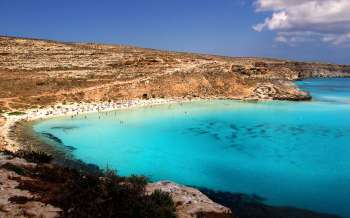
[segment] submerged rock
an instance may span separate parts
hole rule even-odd
[[[54,135],[50,133],[46,132],[42,132],[41,134],[47,138],[51,139],[52,140],[61,145],[63,144],[62,140]]]
[[[155,183],[149,183],[146,187],[146,189],[149,194],[157,190],[169,193],[172,197],[176,205],[176,212],[179,218],[205,217],[228,218],[233,216],[231,210],[221,205],[214,202],[201,192],[199,190],[181,185],[168,181],[160,181]]]
[[[205,188],[197,188],[207,196],[217,202],[231,209],[233,213],[236,217],[243,218],[301,218],[340,218],[340,216],[323,213],[312,211],[305,209],[284,206],[273,206],[265,204],[265,198],[255,195],[249,195],[240,193],[236,193],[216,191]]]

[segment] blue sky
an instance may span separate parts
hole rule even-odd
[[[296,60],[321,61],[350,64],[350,48],[346,42],[336,43],[333,36],[340,38],[339,29],[336,30],[338,35],[328,33],[320,33],[312,29],[313,25],[288,24],[280,26],[274,25],[273,14],[283,12],[294,14],[297,9],[291,4],[281,6],[280,0],[276,0],[274,5],[265,5],[266,0],[166,0],[38,0],[0,0],[0,35],[7,35],[70,41],[96,42],[134,45],[144,47],[168,50],[198,52],[232,56],[261,56],[294,59]],[[315,39],[314,34],[304,34],[300,37],[300,28],[308,32],[308,26],[314,32],[322,36],[322,40]],[[289,2],[308,2],[313,0],[292,0]],[[317,27],[322,29],[323,22]],[[266,18],[271,18],[268,22],[264,22]],[[261,24],[259,28],[254,28],[257,24]],[[325,1],[337,1],[335,0],[321,0]],[[332,29],[328,31],[336,31]]]

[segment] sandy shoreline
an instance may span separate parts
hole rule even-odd
[[[3,114],[6,120],[4,125],[0,127],[0,134],[3,138],[3,142],[5,149],[14,152],[20,149],[21,147],[20,143],[13,139],[10,135],[11,128],[18,122],[23,121],[33,121],[41,119],[46,119],[55,117],[68,116],[75,116],[83,114],[92,113],[97,113],[118,110],[155,105],[166,104],[183,103],[193,101],[197,99],[174,98],[174,99],[147,99],[128,100],[105,102],[92,102],[88,103],[84,102],[80,103],[57,104],[49,107],[37,109],[33,109],[22,111],[26,114],[19,115],[15,115]]]

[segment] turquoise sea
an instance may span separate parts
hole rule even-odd
[[[73,118],[65,117],[46,120],[36,123],[33,127],[42,140],[69,150],[78,159],[104,167],[114,168],[122,175],[139,174],[146,175],[152,180],[171,180],[183,184],[207,187],[211,189],[257,195],[265,198],[268,204],[303,208],[350,217],[350,79],[315,79],[298,82],[299,87],[312,93],[314,99],[310,102],[270,102],[252,103],[224,100],[206,101],[145,107],[95,114],[84,115]]]

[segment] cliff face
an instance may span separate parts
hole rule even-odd
[[[297,90],[290,81],[311,77],[317,77],[350,76],[350,66],[294,62],[260,58],[234,58],[205,55],[161,51],[124,46],[74,43],[63,43],[51,41],[6,37],[0,37],[0,108],[8,110],[52,104],[61,101],[117,100],[122,99],[188,97],[243,99],[263,99],[304,100],[309,98],[308,94]]]

